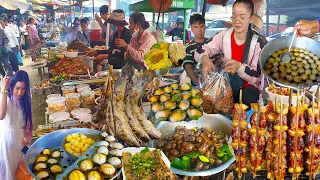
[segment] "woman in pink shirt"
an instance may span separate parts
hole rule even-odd
[[[153,44],[157,43],[157,42],[154,36],[150,33],[144,30],[150,27],[149,23],[145,20],[144,14],[140,13],[135,13],[130,16],[129,23],[129,28],[132,35],[132,37],[130,43],[128,44],[122,39],[116,39],[115,44],[116,42],[116,46],[125,48],[126,52],[125,53],[125,62],[128,63],[132,64],[135,68],[139,70],[142,69],[147,69],[147,67],[144,60],[144,55],[145,55],[147,51],[149,51]]]
[[[28,36],[28,40],[30,44],[30,47],[31,49],[35,47],[40,41],[39,35],[38,34],[38,30],[37,30],[35,25],[36,21],[37,20],[33,17],[29,17],[27,21],[27,28]]]

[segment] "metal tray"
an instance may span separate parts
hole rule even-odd
[[[274,79],[270,76],[265,73],[264,68],[265,65],[267,61],[272,54],[278,50],[286,48],[288,48],[290,44],[292,37],[293,36],[286,36],[276,39],[275,39],[270,42],[262,49],[259,60],[259,65],[261,69],[261,71],[265,74],[266,78],[267,78],[276,83],[282,86],[291,88],[296,89],[301,88],[310,87],[320,82],[318,82],[311,85],[298,87],[281,83]],[[296,38],[291,46],[305,49],[312,52],[313,53],[319,57],[320,57],[320,44],[319,42],[312,39],[305,37],[301,37],[303,38]]]
[[[94,154],[96,154],[97,148],[96,149],[97,145],[98,141],[93,145],[81,156],[72,164],[67,168],[69,169],[64,170],[64,172],[56,179],[59,180],[64,180],[68,178],[68,174],[74,169],[79,169],[79,162],[85,159],[91,159]],[[122,172],[122,168],[119,168],[117,174],[116,172],[115,176],[107,180],[112,180],[117,178],[121,173]]]
[[[184,126],[189,129],[191,129],[195,127],[203,127],[209,129],[211,129],[218,132],[222,132],[229,136],[231,136],[232,130],[232,121],[226,117],[222,115],[216,114],[205,114],[198,120],[194,120],[187,122],[186,121],[178,122],[173,123],[168,121],[162,121],[158,123],[157,122],[156,128],[160,130],[162,134],[160,141],[163,138],[167,135],[174,133],[175,129],[175,127],[180,126]],[[170,168],[171,171],[176,174],[190,176],[209,176],[220,172],[224,170],[230,166],[235,160],[235,158],[233,157],[225,163],[217,167],[202,171],[185,171],[171,167]],[[156,142],[159,141],[159,140],[153,140],[155,141],[150,141],[148,145],[149,147],[156,148]]]
[[[79,133],[94,134],[99,135],[100,131],[84,128],[74,128],[72,129],[68,129],[58,130],[41,137],[37,141],[33,143],[26,154],[25,162],[28,170],[30,174],[34,177],[36,177],[37,176],[33,173],[32,169],[36,156],[40,154],[45,148],[49,148],[53,150],[53,149],[60,148],[61,152],[61,154],[60,165],[63,167],[64,171],[68,170],[68,169],[73,163],[72,159],[64,152],[61,146],[61,143],[65,137],[69,134],[74,133]]]

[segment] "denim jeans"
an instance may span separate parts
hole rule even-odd
[[[6,56],[1,56],[0,59],[0,74],[3,76],[7,75],[9,76],[13,76],[13,72],[11,64],[9,62],[9,55],[4,55]],[[6,72],[4,70],[5,68]]]
[[[13,52],[14,53],[10,53],[9,57],[9,61],[13,70],[14,72],[15,70],[15,72],[19,70],[18,62],[18,58],[17,57],[18,51],[17,47],[12,47],[14,48],[11,48]]]

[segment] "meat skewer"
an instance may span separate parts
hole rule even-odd
[[[300,107],[300,103],[298,100],[297,107],[291,107],[290,110],[290,117],[289,122],[290,128],[288,132],[289,136],[288,146],[290,154],[289,155],[289,173],[292,173],[292,179],[298,179],[299,176],[303,169],[303,156],[304,142],[303,135],[304,137],[305,123],[304,114],[305,110],[309,107],[307,105],[305,106],[303,102],[301,106]],[[298,96],[299,94],[299,89],[298,91]]]
[[[309,108],[308,111],[307,129],[306,146],[305,151],[308,153],[306,162],[307,166],[307,171],[306,175],[308,175],[310,180],[311,179],[316,179],[316,176],[320,169],[320,141],[320,132],[315,128],[320,125],[319,124],[319,98],[318,101],[318,105],[316,109],[315,98],[315,93],[313,93],[313,104],[312,108]],[[318,99],[320,95],[318,93]]]
[[[286,173],[287,164],[286,155],[287,157],[286,134],[288,129],[287,122],[287,118],[286,116],[288,112],[288,108],[287,107],[283,105],[283,101],[281,99],[280,104],[280,108],[278,103],[276,101],[275,105],[277,106],[276,108],[276,118],[274,122],[274,133],[275,137],[274,144],[274,151],[272,154],[273,158],[274,170],[273,168],[275,178],[278,179],[284,179],[284,177]]]
[[[257,172],[258,170],[259,172],[262,168],[263,158],[263,153],[265,149],[266,141],[265,135],[266,131],[265,129],[266,125],[266,108],[264,107],[260,108],[258,104],[254,103],[255,104],[251,104],[251,106],[254,110],[255,111],[253,115],[252,115],[250,119],[251,129],[249,129],[250,135],[249,141],[250,153],[251,171],[255,179]]]
[[[273,103],[271,101],[268,106],[266,119],[267,121],[267,131],[268,129],[267,135],[268,139],[267,139],[266,154],[266,169],[268,173],[267,176],[267,178],[272,179],[274,178],[273,165],[273,161],[272,154],[273,150],[274,132],[273,130],[275,117],[275,111],[273,107]]]
[[[232,133],[232,137],[233,141],[232,146],[234,150],[234,153],[236,157],[236,163],[237,165],[236,170],[238,173],[238,178],[241,179],[243,173],[247,172],[246,164],[247,160],[246,158],[247,154],[246,146],[247,147],[248,133],[247,124],[248,124],[246,121],[247,117],[246,112],[247,106],[243,104],[242,103],[241,99],[242,95],[242,91],[240,91],[240,104],[235,104],[235,111],[233,116],[233,120],[232,127],[233,125]]]

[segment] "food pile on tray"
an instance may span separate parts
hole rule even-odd
[[[207,170],[213,167],[216,167],[226,162],[233,157],[228,145],[225,134],[211,130],[203,128],[197,128],[187,129],[186,127],[178,126],[173,134],[169,134],[159,141],[157,143],[157,148],[162,149],[163,151],[171,162],[171,166],[175,168],[187,171],[200,171]]]
[[[85,74],[88,72],[89,68],[83,64],[83,62],[78,58],[70,58],[64,57],[64,58],[54,65],[53,69],[50,70],[51,73],[55,75],[65,74],[68,75],[72,74],[74,75],[78,75]]]
[[[290,53],[291,57],[291,61],[283,65],[281,58],[282,54],[288,52],[288,48],[284,48],[286,49],[281,49],[273,53],[264,66],[265,73],[278,82],[288,85],[296,86],[304,86],[311,85],[315,83],[320,81],[319,70],[320,72],[320,62],[319,57],[314,54],[316,52],[311,52],[308,50],[301,48],[292,48]]]
[[[157,122],[158,121],[164,121],[169,120],[172,122],[182,121],[188,119],[194,120],[198,120],[203,114],[202,105],[202,101],[199,90],[191,87],[191,84],[183,84],[180,86],[176,83],[170,86],[155,90],[152,96],[149,98],[151,103],[151,108]]]
[[[72,52],[86,52],[90,50],[85,44],[80,41],[76,39],[77,40],[73,40],[67,47],[67,50],[71,52],[71,51],[69,50],[73,50]]]

